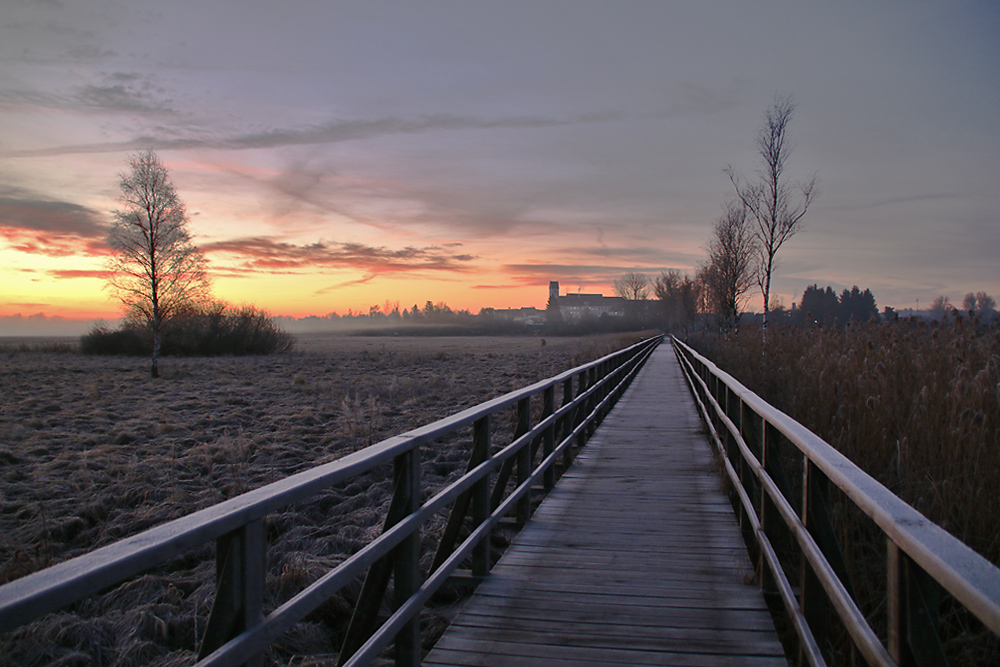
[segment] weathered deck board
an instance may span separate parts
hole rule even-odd
[[[752,572],[733,513],[722,491],[708,445],[672,350],[666,344],[659,348],[582,453],[423,663],[438,666],[574,665],[783,666],[787,664],[759,590],[749,582]]]

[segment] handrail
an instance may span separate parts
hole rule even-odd
[[[740,516],[761,553],[761,585],[773,581],[799,639],[801,660],[817,666],[825,664],[816,636],[824,631],[817,621],[817,594],[825,598],[839,616],[856,649],[869,664],[882,665],[913,664],[917,655],[923,664],[947,664],[937,635],[935,600],[927,585],[936,582],[995,634],[1000,635],[1000,569],[908,505],[818,436],[769,404],[676,337],[672,343],[739,501]],[[887,540],[887,646],[881,641],[857,605],[827,512],[825,484],[831,482],[862,512],[873,520]],[[797,596],[773,547],[773,521],[780,516],[802,553],[802,578]],[[778,455],[779,442],[792,445],[802,456],[801,510],[792,507],[793,497]]]
[[[485,576],[491,564],[488,535],[501,519],[517,508],[519,519],[527,517],[527,495],[540,479],[548,490],[554,482],[555,463],[561,455],[568,463],[575,446],[581,446],[615,403],[663,336],[657,336],[369,447],[6,584],[0,588],[0,632],[6,632],[162,564],[209,541],[216,541],[217,595],[200,650],[198,666],[251,664],[264,648],[344,586],[367,571],[366,590],[371,581],[373,600],[360,600],[348,637],[359,645],[342,653],[341,664],[366,665],[395,639],[397,665],[417,665],[420,659],[419,625],[414,620],[430,597],[471,554],[474,574]],[[394,495],[382,534],[265,617],[263,603],[266,547],[262,520],[268,515],[334,485],[391,462],[394,468]],[[466,473],[425,501],[420,475],[420,446],[470,426],[473,430],[472,460]],[[461,524],[471,503],[473,523],[471,533],[460,542],[439,545],[439,557],[425,579],[419,569],[419,532],[422,524],[452,503],[452,521]],[[490,444],[492,415],[516,406],[519,426],[510,443],[494,452]],[[374,614],[362,610],[363,603],[377,611],[390,571],[395,571],[396,611],[378,630],[367,632],[375,623]],[[530,399],[542,395],[543,411],[538,423],[531,425]],[[508,478],[516,466],[518,476],[512,491],[504,497]],[[491,506],[489,485],[495,473],[498,502]],[[562,386],[563,403],[556,409],[556,388]]]

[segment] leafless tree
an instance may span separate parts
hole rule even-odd
[[[787,131],[795,106],[790,97],[775,96],[773,103],[765,112],[765,122],[757,137],[757,147],[762,163],[755,181],[747,181],[730,166],[725,169],[736,191],[738,197],[746,208],[755,224],[754,232],[758,245],[757,281],[764,299],[764,326],[766,331],[772,277],[776,266],[775,258],[782,245],[800,229],[802,220],[817,192],[815,175],[809,182],[793,185],[789,183],[785,174],[786,164],[793,147]],[[795,196],[794,190],[800,191],[800,196]]]
[[[966,311],[975,311],[976,307],[976,295],[971,292],[965,295],[963,302],[963,309]]]
[[[995,299],[985,292],[981,291],[976,293],[971,292],[966,294],[963,301],[963,308],[965,311],[983,314],[995,309],[996,303]]]
[[[945,295],[938,295],[933,301],[930,307],[930,312],[938,317],[942,317],[946,314],[953,312],[954,308],[950,302],[950,298]]]
[[[976,292],[977,304],[977,309],[983,313],[995,310],[996,306],[996,300],[991,296],[984,292]]]
[[[619,279],[615,279],[615,293],[619,296],[630,301],[641,301],[648,298],[650,291],[650,283],[649,279],[646,275],[641,273],[630,272],[625,274]]]
[[[151,376],[159,377],[158,365],[163,325],[178,309],[203,301],[208,295],[205,256],[191,241],[184,204],[180,200],[164,166],[153,151],[148,150],[128,157],[130,172],[120,174],[121,209],[114,212],[114,219],[110,227],[108,241],[113,253],[108,262],[108,286],[117,299],[125,306],[126,316],[144,320],[151,330],[153,338]]]
[[[707,244],[708,261],[704,276],[713,308],[726,328],[736,325],[740,312],[746,303],[747,295],[755,281],[754,264],[758,251],[758,245],[746,208],[740,200],[727,202],[725,213],[715,223],[712,235]]]
[[[687,275],[682,276],[680,272],[675,270],[662,272],[654,281],[653,290],[656,298],[660,300],[666,315],[668,328],[675,330],[682,328],[686,330],[689,324],[694,321],[698,311],[699,291],[697,282]]]

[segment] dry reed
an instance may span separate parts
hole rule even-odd
[[[995,564],[1000,565],[1000,423],[1000,331],[966,319],[935,325],[905,321],[834,328],[770,328],[765,346],[759,330],[751,329],[698,344],[724,369],[771,404],[798,420],[915,508]],[[836,493],[831,496],[831,509],[855,586],[872,617],[884,612],[885,548],[879,533]],[[973,629],[976,625],[947,601],[942,606],[949,652],[962,664],[995,664],[998,642]]]

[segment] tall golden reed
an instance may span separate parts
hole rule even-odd
[[[718,340],[715,354],[720,365],[763,398],[808,427],[913,506],[996,564],[1000,564],[1000,443],[1000,330],[964,320],[936,326],[905,322],[849,326],[845,328],[771,328],[765,365],[760,331],[752,328]]]

